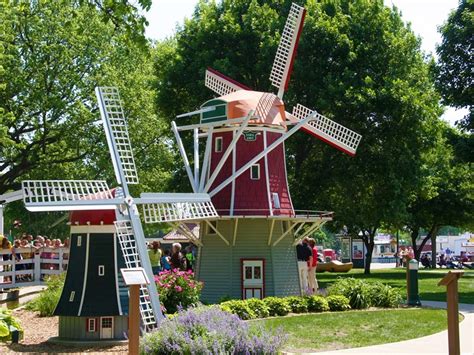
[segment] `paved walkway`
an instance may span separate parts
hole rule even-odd
[[[448,337],[447,330],[442,332],[427,336],[415,339],[393,343],[384,344],[366,347],[325,352],[313,353],[319,355],[330,355],[349,354],[353,355],[378,354],[388,355],[407,354],[448,354]],[[465,318],[460,324],[460,332],[461,354],[474,354],[474,304],[459,304],[459,309]],[[422,301],[423,306],[437,308],[446,308],[446,302]]]

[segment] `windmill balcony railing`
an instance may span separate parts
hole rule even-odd
[[[313,218],[332,219],[334,212],[328,211],[306,210],[281,209],[256,209],[252,208],[246,209],[221,209],[215,208],[219,215],[224,216],[230,216],[238,218],[267,217],[277,217],[300,218]]]
[[[28,247],[24,248],[16,248],[12,250],[6,249],[0,249],[0,289],[7,289],[20,287],[46,285],[46,277],[49,275],[59,275],[66,271],[68,263],[69,253],[69,247],[54,248],[42,247],[38,248],[34,247]]]

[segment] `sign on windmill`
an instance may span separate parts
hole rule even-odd
[[[143,268],[151,281],[153,276],[138,208],[141,205],[145,223],[193,221],[214,218],[218,216],[209,196],[204,194],[142,193],[139,198],[132,197],[129,190],[129,184],[138,184],[139,181],[125,117],[118,89],[113,87],[98,87],[96,93],[118,187],[113,192],[105,181],[93,180],[30,180],[22,182],[23,197],[26,208],[31,211],[70,211],[115,210],[114,226],[112,230],[106,226],[82,226],[71,225],[72,234],[69,266],[63,290],[55,314],[60,316],[59,329],[59,336],[72,339],[86,339],[123,338],[126,325],[127,310],[124,305],[123,282],[119,269],[121,264],[127,268]],[[147,331],[154,329],[163,317],[155,282],[140,287],[140,312],[143,329]],[[96,292],[99,286],[102,292]],[[117,252],[120,247],[121,253]]]
[[[208,193],[220,216],[216,221],[203,223],[200,229],[200,246],[197,277],[206,283],[202,297],[207,301],[217,301],[221,296],[228,295],[235,297],[261,297],[271,295],[290,295],[299,293],[298,273],[294,245],[295,241],[311,234],[332,218],[332,212],[305,211],[301,212],[294,209],[288,185],[284,142],[298,131],[302,130],[350,155],[354,155],[361,139],[359,134],[300,104],[293,107],[292,114],[286,111],[283,96],[288,87],[306,12],[303,7],[292,3],[270,75],[271,84],[277,88],[277,94],[258,91],[240,83],[211,68],[206,69],[205,86],[212,90],[217,96],[203,103],[199,109],[176,117],[200,115],[199,123],[179,126],[173,121],[172,127],[193,192]],[[188,156],[180,135],[190,130],[193,134],[194,141],[192,159]],[[248,272],[257,262],[262,264],[252,274],[252,282],[262,286],[257,290],[241,290],[250,281]],[[225,261],[217,271],[214,266],[217,259]],[[204,147],[203,155],[199,145]]]

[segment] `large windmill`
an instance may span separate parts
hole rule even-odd
[[[354,155],[360,140],[360,135],[318,113],[299,104],[293,110],[291,114],[285,111],[283,96],[288,86],[299,38],[302,31],[306,9],[292,3],[270,75],[271,84],[278,89],[277,94],[255,91],[212,69],[206,70],[205,85],[219,96],[204,103],[199,110],[184,114],[177,117],[200,115],[200,123],[182,126],[172,125],[193,191],[197,193],[208,193],[220,216],[218,222],[204,221],[201,231],[199,251],[197,261],[197,277],[206,282],[202,297],[207,301],[216,301],[221,297],[244,298],[296,294],[300,292],[294,243],[300,238],[309,235],[332,217],[331,212],[299,211],[294,209],[287,182],[284,141],[301,129],[350,155]],[[185,131],[194,131],[194,169],[190,164],[180,134]],[[203,161],[200,165],[199,139],[205,141]]]
[[[69,265],[64,288],[55,314],[60,316],[59,335],[65,338],[93,339],[100,338],[122,338],[127,328],[127,293],[122,282],[119,267],[143,267],[152,281],[152,272],[137,205],[142,205],[143,216],[146,223],[177,223],[183,221],[199,221],[218,216],[208,194],[142,193],[140,198],[133,198],[129,191],[129,184],[138,184],[138,176],[133,155],[125,117],[117,88],[110,87],[96,88],[96,93],[114,169],[118,187],[112,191],[105,181],[60,180],[54,181],[29,180],[21,182],[25,207],[31,211],[71,211],[71,245]],[[153,281],[150,285],[141,287],[140,304],[142,323],[145,330],[152,330],[163,316],[156,287]]]

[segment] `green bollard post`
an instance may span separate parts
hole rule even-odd
[[[413,259],[408,262],[407,269],[407,305],[412,306],[422,306],[419,298],[418,289],[418,272],[419,264],[416,259]]]

